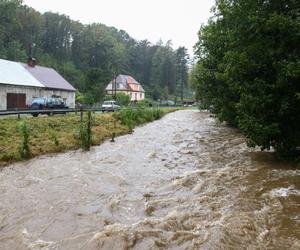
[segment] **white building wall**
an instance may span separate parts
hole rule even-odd
[[[33,98],[40,97],[51,97],[54,95],[59,96],[63,99],[64,99],[69,108],[74,108],[75,106],[75,92],[59,90],[49,90],[41,88],[35,87],[30,87],[11,85],[0,84],[0,110],[6,110],[7,108],[7,93],[24,94],[26,95],[26,105],[30,106]]]
[[[7,106],[7,98],[6,93],[3,89],[2,91],[2,87],[0,85],[0,110],[5,110]]]
[[[131,100],[132,101],[136,101],[134,100],[138,101],[143,100],[145,97],[145,93],[143,92],[128,92],[129,96],[130,94]]]

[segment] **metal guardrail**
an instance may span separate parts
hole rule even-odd
[[[0,116],[18,115],[18,119],[22,115],[35,115],[43,114],[52,115],[56,114],[75,113],[80,113],[89,111],[96,112],[111,112],[118,111],[124,109],[124,108],[119,109],[109,108],[69,108],[67,109],[34,109],[36,110],[29,109],[25,109],[5,110],[0,110]],[[167,107],[173,107],[171,106],[155,106],[150,108]],[[131,109],[135,109],[138,107],[126,107]]]
[[[17,110],[19,109],[13,110],[0,110],[0,116],[17,115],[18,115],[18,117],[23,114],[23,115],[26,114],[34,115],[45,114],[51,115],[56,114],[75,113],[85,112],[91,110],[89,111],[95,112],[99,111],[98,112],[110,111],[111,112],[116,110],[112,109],[105,109],[99,108],[89,109],[85,108],[79,109],[73,108],[75,109],[70,108],[68,109],[51,109],[31,110],[27,109]]]

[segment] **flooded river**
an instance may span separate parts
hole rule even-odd
[[[245,140],[237,130],[218,124],[207,112],[187,111],[179,111],[170,114],[160,120],[136,129],[133,134],[120,137],[113,143],[107,142],[100,146],[94,147],[87,154],[78,151],[50,156],[45,156],[4,168],[0,173],[0,249],[135,249],[300,249],[300,170],[286,164],[277,162],[267,153],[256,152],[246,147]]]

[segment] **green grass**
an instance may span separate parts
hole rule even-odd
[[[28,117],[19,119],[15,118],[5,118],[0,120],[0,167],[10,163],[22,160],[22,156],[20,154],[20,148],[24,139],[20,133],[20,127],[22,123],[26,123],[26,127],[29,131],[29,143],[30,157],[33,157],[45,154],[63,152],[80,148],[81,143],[78,137],[80,125],[80,115],[70,114],[67,115],[41,116],[36,118]],[[154,120],[149,118],[149,112],[146,111],[147,115],[142,112],[138,113],[138,122],[135,122],[131,128],[119,118],[120,113],[112,114],[113,113],[99,114],[92,114],[92,145],[98,145],[112,136],[114,119],[116,119],[116,128],[115,132],[117,136],[130,133],[135,126]],[[160,109],[161,116],[179,109],[169,108]],[[86,119],[86,113],[83,118]]]

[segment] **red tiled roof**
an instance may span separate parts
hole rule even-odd
[[[117,76],[116,81],[119,90],[124,90],[136,92],[144,92],[144,90],[140,83],[135,80],[132,76],[120,74],[120,75]],[[113,84],[115,80],[113,79],[108,85],[106,88],[106,90],[112,89],[112,82]],[[134,85],[138,85],[140,90],[138,90],[134,89]]]

